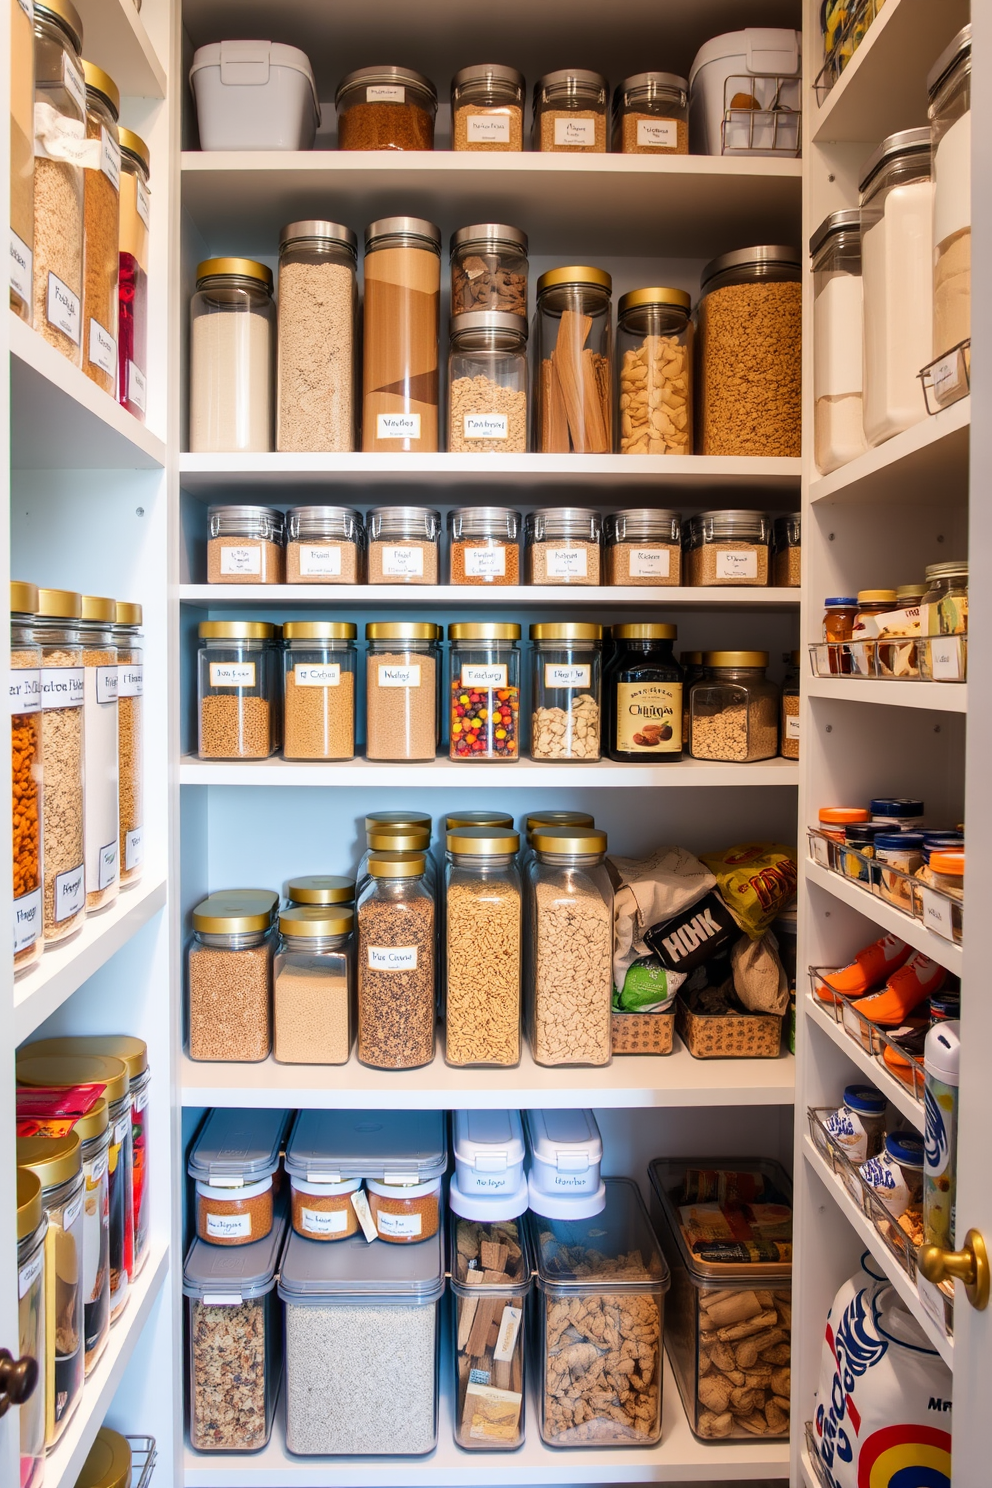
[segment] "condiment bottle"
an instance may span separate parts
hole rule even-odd
[[[612,637],[618,648],[603,678],[607,713],[606,752],[611,759],[623,762],[675,762],[683,756],[683,672],[672,652],[677,629],[674,625],[638,623],[612,626]]]

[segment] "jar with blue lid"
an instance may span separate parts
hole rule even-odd
[[[874,876],[870,861],[875,855],[875,838],[883,832],[884,828],[874,823],[850,823],[845,826],[845,847],[852,850],[839,852],[840,870],[844,876],[867,885],[871,884]]]
[[[852,1164],[860,1164],[879,1153],[883,1149],[886,1106],[886,1098],[877,1088],[869,1084],[853,1084],[845,1087],[843,1103],[825,1122],[825,1129],[835,1145],[841,1149]]]
[[[879,896],[909,914],[913,914],[913,889],[908,881],[923,863],[923,833],[909,831],[887,831],[876,834],[873,845],[875,860],[879,866],[876,871],[874,889]]]
[[[909,1210],[922,1206],[923,1181],[924,1143],[916,1131],[900,1130],[887,1134],[882,1152],[868,1159],[859,1169],[862,1180],[877,1196],[883,1206],[896,1221]]]
[[[907,798],[873,798],[870,802],[871,822],[896,828],[917,829],[921,827],[924,813],[924,803],[921,799]]]

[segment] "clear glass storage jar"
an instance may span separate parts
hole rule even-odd
[[[545,622],[530,625],[530,639],[533,644],[532,675],[531,759],[597,761],[601,754],[601,695],[602,629],[601,625],[584,622]]]
[[[611,276],[600,268],[577,266],[549,270],[538,278],[535,326],[535,367],[537,419],[536,448],[543,453],[611,453],[613,445],[612,414]]]
[[[438,584],[441,519],[437,510],[424,507],[373,507],[367,515],[367,558],[368,580],[369,584]]]
[[[797,248],[762,245],[727,253],[710,262],[703,270],[697,311],[699,367],[696,452],[705,455],[799,457],[801,442],[801,254]]]
[[[453,760],[517,760],[519,753],[520,653],[518,647],[522,627],[515,623],[491,622],[461,622],[449,626],[449,757]]]
[[[860,208],[835,211],[826,217],[810,240],[813,281],[813,307],[814,461],[820,473],[826,475],[866,451],[863,421],[863,300]]]
[[[781,696],[780,753],[784,758],[796,759],[800,758],[800,651],[793,651],[790,655],[789,665],[782,685]]]
[[[361,516],[350,508],[330,506],[293,507],[287,513],[285,562],[286,582],[290,584],[356,584],[361,582],[365,533]]]
[[[80,159],[84,147],[86,95],[81,56],[84,27],[71,0],[38,0],[33,8],[34,22],[34,171],[33,324],[43,337],[77,367],[82,366],[82,313],[84,230],[84,169]]]
[[[21,1403],[18,1414],[20,1477],[20,1488],[40,1488],[44,1477],[46,1421],[47,1365],[45,1293],[45,1238],[49,1222],[42,1203],[42,1187],[40,1178],[28,1169],[17,1168],[17,1241],[18,1357],[30,1357],[36,1361],[38,1372],[37,1384],[28,1399]]]
[[[523,930],[522,885],[515,858],[520,846],[519,833],[505,827],[467,826],[446,833],[445,899],[445,1060],[454,1067],[516,1067],[521,1057],[521,987]]]
[[[297,760],[350,760],[355,756],[356,654],[357,625],[345,621],[292,621],[283,626],[284,651],[283,758]]]
[[[769,566],[771,525],[766,515],[760,512],[728,510],[698,513],[691,517],[683,530],[687,582],[691,586],[767,586],[769,582]]]
[[[397,66],[363,67],[346,75],[338,86],[335,97],[338,125],[338,148],[342,150],[433,150],[434,130],[437,107],[437,92],[433,82],[413,69]]]
[[[439,738],[439,679],[441,627],[429,622],[371,622],[366,625],[367,654],[366,663],[366,757],[371,760],[434,760]]]
[[[350,228],[330,221],[306,220],[290,223],[281,230],[279,249],[276,450],[290,452],[348,452],[355,449],[357,413],[355,387],[357,368],[357,238]]]
[[[619,300],[617,334],[618,436],[620,453],[644,455],[687,454],[693,453],[692,352],[694,331],[690,315],[691,297],[684,291],[672,288],[649,288],[629,292]]]
[[[529,1040],[534,1061],[542,1066],[573,1065],[604,1066],[612,1062],[611,1017],[613,933],[613,888],[605,862],[607,835],[594,827],[540,827],[533,833],[533,853],[526,866],[529,935],[527,1004]]]
[[[280,696],[279,677],[279,656],[273,644],[275,627],[267,622],[243,621],[209,621],[199,625],[198,682],[199,721],[198,750],[200,758],[267,758],[277,747]]]
[[[84,683],[83,730],[84,748],[84,845],[86,904],[88,914],[104,908],[117,898],[120,886],[119,838],[120,834],[119,787],[118,657],[114,636],[116,600],[84,594],[80,630],[83,649]]]
[[[525,78],[515,68],[497,64],[478,64],[461,69],[451,80],[452,148],[457,151],[523,151],[523,118],[525,98]]]
[[[294,1174],[290,1180],[292,1224],[295,1231],[305,1238],[323,1242],[331,1242],[348,1238],[358,1232],[360,1225],[352,1196],[362,1188],[363,1179],[353,1178],[338,1182],[311,1182]]]
[[[188,1046],[190,1058],[199,1061],[259,1062],[271,1052],[272,955],[274,938],[270,911],[261,911],[257,903],[232,893],[222,903],[206,898],[192,913],[192,934],[187,953],[188,1009]]]
[[[970,336],[971,274],[971,23],[962,29],[938,59],[927,80],[933,154],[933,261],[934,265],[933,334],[933,357],[942,357]]]
[[[546,74],[535,84],[533,96],[533,149],[540,151],[561,151],[581,153],[605,153],[607,149],[607,113],[609,102],[609,86],[606,78],[596,72],[579,69],[565,69]]]
[[[683,752],[683,672],[672,651],[678,630],[672,624],[640,623],[614,625],[611,632],[615,650],[604,677],[607,717],[607,755],[620,762],[669,762],[681,760]]]
[[[274,415],[273,367],[276,338],[276,311],[272,296],[273,278],[268,266],[246,258],[224,257],[205,260],[197,268],[195,293],[191,298],[189,440],[190,452],[268,452],[273,449]]]
[[[82,65],[86,87],[86,130],[87,146],[84,175],[84,270],[82,312],[83,344],[82,365],[84,373],[108,394],[115,396],[118,365],[117,343],[121,154],[118,129],[120,94],[115,82],[102,69],[84,60]]]
[[[41,748],[45,780],[42,794],[43,896],[44,942],[61,941],[81,928],[86,909],[84,850],[84,738],[83,725],[84,669],[79,626],[83,598],[70,591],[39,588],[35,635],[42,647],[41,689],[42,693]]]
[[[378,811],[367,814],[364,819],[366,845],[356,873],[356,898],[368,879],[368,863],[370,851],[384,850],[390,846],[388,839],[392,837],[409,837],[414,840],[395,844],[399,850],[414,850],[429,854],[433,818],[425,812],[401,811]],[[433,860],[428,854],[428,874],[433,867]]]
[[[143,677],[142,606],[117,600],[115,614],[114,636],[118,663],[118,690],[117,694],[120,832],[119,837],[119,876],[122,889],[141,878],[144,858],[143,827]]]
[[[703,651],[682,651],[679,659],[684,671],[683,688],[683,715],[682,738],[684,751],[689,750],[690,736],[689,701],[692,685],[703,677],[705,670],[702,663]]]
[[[358,1057],[361,1064],[380,1069],[413,1069],[432,1062],[435,1051],[435,980],[436,918],[434,895],[426,877],[427,855],[411,852],[391,856],[373,853],[368,864],[369,879],[359,894],[357,909]]]
[[[600,585],[602,523],[599,513],[592,509],[566,508],[540,508],[528,514],[525,520],[525,533],[527,580],[529,584],[574,585]]]
[[[681,582],[681,521],[677,512],[649,509],[623,510],[607,514],[603,521],[605,544],[605,581],[607,585],[626,586],[678,586]]]
[[[613,151],[621,153],[668,154],[685,155],[689,153],[688,100],[688,81],[678,75],[662,72],[645,72],[627,78],[616,87],[613,98]]]
[[[360,861],[356,883],[356,897],[360,896],[370,879],[369,864],[372,859],[405,858],[410,854],[418,854],[426,857],[425,879],[432,888],[437,887],[438,871],[434,860],[430,853],[431,842],[430,829],[418,827],[404,828],[383,827],[366,830],[366,849]]]
[[[33,6],[27,3],[10,6],[10,183],[9,216],[10,234],[9,307],[17,316],[31,325],[33,317],[32,259],[34,236],[34,41]],[[21,1488],[33,1488],[35,1469],[29,1466],[30,1483]]]
[[[799,587],[801,583],[801,515],[796,513],[774,519],[772,534],[772,557],[770,583],[777,587]]]
[[[926,417],[926,403],[918,373],[931,361],[933,353],[933,187],[931,171],[931,129],[927,127],[904,130],[887,137],[866,163],[860,179],[861,236],[864,342],[864,390],[863,423],[866,442],[874,447]]]
[[[353,962],[352,939],[354,913],[351,907],[336,906],[298,906],[281,911],[273,974],[273,1055],[278,1063],[345,1065],[351,1050],[351,1004],[353,993]]]
[[[495,311],[471,311],[453,317],[450,324],[448,375],[448,450],[453,452],[526,453],[528,449],[528,404],[527,323],[519,314]]]
[[[418,1184],[400,1184],[381,1182],[370,1177],[365,1180],[368,1206],[379,1239],[392,1244],[417,1244],[437,1233],[441,1223],[441,1178],[433,1178]]]
[[[38,589],[33,585],[12,580],[10,587],[11,624],[10,635],[10,689],[12,778],[13,970],[16,978],[38,961],[43,951],[42,880],[42,688],[41,684],[42,650],[34,630],[34,615],[38,608]]]
[[[513,314],[522,318],[526,327],[528,274],[528,236],[519,229],[505,224],[483,223],[465,227],[452,234],[450,246],[451,291],[450,312],[453,320],[464,313],[487,310]]]
[[[951,561],[927,566],[925,570],[927,588],[920,602],[920,634],[925,638],[921,644],[920,674],[923,679],[934,681],[962,681],[966,676],[965,649],[968,627],[968,561]],[[934,637],[953,637],[961,639],[935,644]]]
[[[434,452],[438,450],[439,367],[440,229],[429,221],[413,217],[389,217],[372,222],[365,231],[363,342],[363,390],[362,449],[367,452]]]
[[[449,549],[449,582],[453,585],[518,585],[521,581],[520,546],[520,517],[518,512],[507,508],[467,507],[450,511],[448,519]]]
[[[693,685],[690,696],[690,752],[693,758],[741,762],[749,762],[774,757],[778,752],[779,691],[776,684],[764,676],[770,658],[766,651],[712,651],[703,653],[704,678]]]
[[[122,405],[141,422],[145,421],[147,405],[147,370],[149,237],[150,215],[150,153],[141,136],[121,127],[118,132],[121,151],[118,329],[118,398]]]

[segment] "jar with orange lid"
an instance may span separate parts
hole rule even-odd
[[[852,674],[871,677],[875,675],[875,650],[876,628],[869,623],[874,617],[895,610],[897,606],[897,598],[895,589],[873,589],[859,591],[857,597],[858,611],[853,624],[850,653]]]
[[[834,844],[844,845],[847,825],[869,822],[870,812],[865,808],[843,807],[821,807],[818,813],[818,825],[810,834],[811,854],[814,861],[824,867],[832,869],[838,867]]]
[[[932,851],[929,858],[930,887],[923,883],[919,891],[921,918],[926,926],[946,939],[960,943],[962,939],[962,906],[964,894],[965,849]]]

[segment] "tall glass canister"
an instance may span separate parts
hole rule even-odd
[[[519,1063],[521,1051],[521,980],[523,921],[521,880],[516,862],[520,834],[504,827],[466,826],[447,832],[445,882],[445,1060],[453,1066],[513,1067]]]
[[[276,315],[272,295],[272,273],[266,265],[244,258],[216,258],[202,261],[197,268],[196,289],[191,301],[189,447],[192,452],[267,452],[273,450],[274,418],[273,366],[276,335]]]
[[[966,25],[940,57],[928,77],[929,114],[933,147],[934,215],[933,238],[934,268],[933,357],[941,357],[970,336],[971,270],[971,24]],[[940,403],[940,386],[934,388]]]
[[[609,453],[612,449],[612,397],[611,276],[603,270],[585,265],[550,270],[539,277],[537,289],[535,376],[537,411],[537,449],[547,453]]]
[[[10,695],[11,722],[14,975],[20,975],[37,961],[43,952],[42,909],[42,826],[41,677],[42,651],[34,630],[34,615],[38,607],[38,590],[34,585],[13,581],[10,586],[11,604]]]
[[[412,216],[377,219],[366,229],[364,271],[363,451],[437,451],[438,447],[438,357],[441,232],[433,223]]]
[[[348,452],[355,448],[356,406],[357,238],[350,228],[330,221],[306,220],[289,223],[280,233],[279,264],[276,449],[280,451]]]
[[[83,168],[80,158],[84,143],[86,94],[81,61],[83,26],[71,0],[36,0],[34,7],[34,231],[33,260],[34,325],[41,335],[77,367],[81,365],[83,268]]]
[[[118,127],[121,94],[110,75],[84,59],[83,68],[86,85],[86,145],[84,188],[83,370],[87,376],[111,396],[115,395],[118,358],[117,340],[121,156]]]
[[[449,626],[449,756],[452,760],[477,761],[515,761],[519,756],[520,690],[520,625],[513,623],[491,622],[461,622]]]
[[[689,294],[677,288],[658,287],[632,291],[621,298],[618,307],[617,348],[617,378],[619,390],[619,453],[624,454],[691,454],[693,449],[692,366],[693,330]]]
[[[80,928],[86,911],[84,853],[83,730],[84,672],[79,625],[83,601],[79,594],[55,589],[39,589],[35,633],[42,646],[42,755],[45,765],[42,824],[44,941],[63,940]]]
[[[80,629],[83,646],[84,686],[83,730],[84,740],[84,844],[87,912],[92,913],[109,905],[119,894],[119,760],[117,692],[118,684],[118,660],[114,634],[116,600],[84,594]]]
[[[863,424],[863,301],[860,208],[831,212],[809,240],[813,275],[813,306],[814,460],[820,473],[828,474],[867,450]]]
[[[121,888],[133,884],[141,876],[144,859],[143,819],[143,646],[141,633],[142,609],[140,605],[117,601],[114,634],[117,650],[118,672],[118,703],[119,806],[120,810],[119,862]]]
[[[33,318],[32,267],[34,232],[34,51],[33,6],[28,0],[10,6],[10,237],[9,302],[11,310],[30,325]]]

